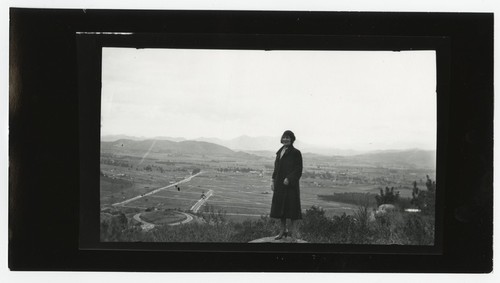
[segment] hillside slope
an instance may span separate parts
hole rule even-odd
[[[166,140],[144,140],[140,141],[124,139],[122,139],[112,142],[101,142],[101,151],[124,151],[145,152],[170,153],[193,154],[207,154],[229,156],[236,154],[237,153],[226,147],[207,142],[193,141],[182,141],[178,142]]]

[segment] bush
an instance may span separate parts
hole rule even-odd
[[[100,231],[100,241],[121,241],[123,236],[129,232],[129,230],[133,230],[135,228],[129,226],[128,220],[125,214],[121,213],[111,214],[104,213],[101,214]]]
[[[330,218],[325,215],[325,211],[321,207],[313,206],[307,209],[297,227],[301,234],[300,238],[311,243],[362,244],[371,244],[430,245],[434,243],[434,217],[418,213],[412,214],[396,211],[376,216],[374,222],[370,217],[371,212],[368,207],[361,207],[352,215],[342,214]],[[149,231],[142,231],[139,225],[131,225],[123,213],[112,216],[104,216],[101,222],[101,241],[142,242],[237,242],[244,243],[260,238],[274,236],[279,230],[279,221],[264,216],[257,220],[248,220],[241,223],[234,223],[226,220],[224,211],[208,208],[208,213],[203,214],[204,222],[197,222],[174,226],[157,226]]]
[[[309,209],[307,209],[300,227],[304,240],[314,243],[328,243],[351,244],[360,244],[369,243],[371,235],[369,227],[369,214],[368,207],[360,207],[354,216],[343,213],[342,215],[329,218],[325,217],[325,211],[319,207],[313,206]]]
[[[199,214],[196,215],[200,217],[201,217],[205,223],[212,225],[218,226],[227,224],[228,220],[227,219],[226,212],[220,208],[216,208],[210,205],[208,205],[203,207],[203,213]]]
[[[303,219],[299,229],[305,240],[313,242],[328,242],[328,240],[331,236],[333,234],[334,228],[333,222],[328,219],[325,215],[325,211],[320,207],[316,206],[312,206],[311,208],[306,210],[305,214],[303,215]]]
[[[255,221],[247,220],[241,223],[235,223],[233,227],[234,229],[234,235],[232,235],[231,240],[233,242],[248,242],[257,239],[267,237],[271,235],[275,235],[280,228],[278,222],[272,219],[267,216],[262,216],[259,220]]]
[[[403,234],[407,237],[405,242],[409,244],[426,245],[432,245],[434,242],[435,231],[434,226],[435,222],[433,217],[417,215],[418,214],[410,214],[405,217],[405,223],[403,229]]]
[[[403,213],[395,211],[375,216],[376,220],[374,224],[372,229],[374,235],[372,244],[379,244],[383,245],[392,244],[403,244],[402,229],[401,229],[404,224]]]
[[[413,182],[413,188],[411,204],[415,206],[421,210],[423,214],[430,215],[434,215],[435,211],[435,201],[436,183],[431,180],[427,174],[427,179],[426,184],[427,190],[420,190],[417,186],[417,182]]]
[[[344,212],[341,216],[336,216],[332,217],[333,227],[335,237],[328,242],[332,243],[333,242],[343,244],[348,244],[352,243],[353,239],[353,233],[356,229],[356,219],[352,216],[345,214]]]
[[[386,187],[385,190],[385,194],[383,189],[381,187],[380,190],[380,195],[376,195],[375,197],[377,202],[377,206],[379,206],[383,204],[394,204],[398,202],[400,197],[399,192],[394,193],[394,187],[388,188],[390,187]]]
[[[357,211],[355,212],[354,217],[354,228],[351,232],[351,237],[350,242],[358,244],[363,244],[370,243],[371,237],[372,232],[369,226],[370,218],[370,212],[368,207],[364,206],[365,207],[359,207]]]
[[[144,242],[229,242],[230,236],[230,232],[228,229],[224,229],[220,226],[216,226],[199,223],[192,223],[192,224],[172,226],[165,225],[163,226],[156,226],[153,230],[136,234],[137,238]]]

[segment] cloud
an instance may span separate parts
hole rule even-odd
[[[350,145],[362,146],[369,144],[436,144],[436,96],[435,53],[427,51],[404,52],[332,51],[254,51],[194,50],[106,48],[103,52],[103,75],[102,108],[103,132],[150,136],[167,135],[191,138],[200,136],[230,138],[245,134],[252,135],[273,136],[289,128],[303,133],[303,139],[311,144]]]

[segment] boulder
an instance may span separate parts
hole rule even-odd
[[[388,213],[393,212],[395,210],[395,206],[391,204],[383,204],[379,206],[375,213],[376,216],[379,216],[384,215]]]

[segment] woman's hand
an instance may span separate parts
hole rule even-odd
[[[285,186],[289,185],[289,182],[288,178],[285,178],[283,183]]]

